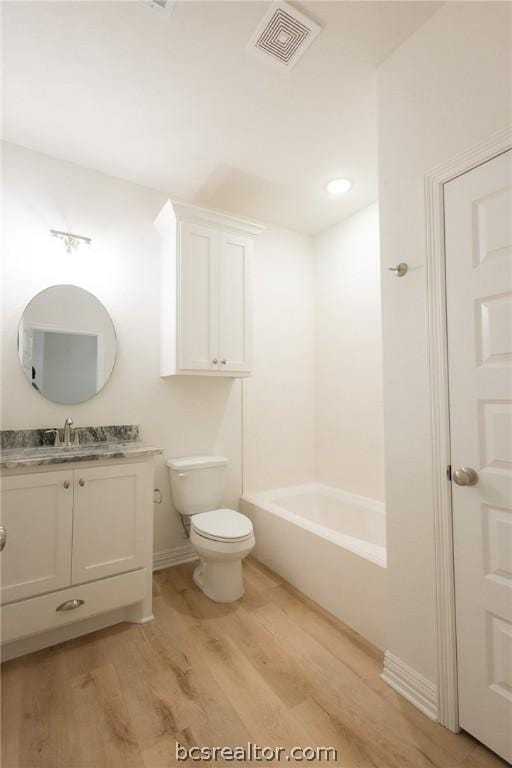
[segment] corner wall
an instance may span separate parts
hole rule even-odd
[[[379,76],[379,174],[382,287],[387,534],[388,540],[388,575],[391,603],[388,651],[429,681],[437,684],[434,535],[427,323],[426,246],[424,195],[424,175],[432,166],[444,162],[511,123],[511,8],[509,3],[479,2],[447,3],[381,65]],[[409,273],[399,280],[386,268],[401,261],[409,263]]]

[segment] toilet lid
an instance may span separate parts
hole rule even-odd
[[[234,510],[228,509],[218,509],[193,515],[192,520],[192,528],[202,537],[218,541],[239,541],[249,538],[253,532],[253,526],[251,520],[244,515]]]

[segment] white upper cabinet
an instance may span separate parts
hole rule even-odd
[[[179,358],[178,367],[184,370],[201,371],[218,368],[219,331],[218,323],[219,303],[219,270],[218,231],[198,224],[183,222],[179,226],[179,242],[178,267],[180,300],[177,321],[179,343],[177,347]]]
[[[252,292],[251,279],[253,241],[262,230],[261,226],[197,207],[174,204],[169,201],[161,211],[155,223],[161,238],[161,376],[177,375],[248,376],[251,370],[251,296]]]

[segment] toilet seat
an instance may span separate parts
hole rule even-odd
[[[219,542],[232,543],[242,542],[250,539],[253,535],[253,526],[251,520],[244,515],[234,510],[223,508],[199,513],[192,516],[191,525],[193,531],[201,538]]]

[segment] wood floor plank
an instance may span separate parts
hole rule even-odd
[[[195,562],[157,572],[154,577],[154,621],[146,626],[118,625],[2,665],[2,768],[176,768],[176,742],[186,746],[242,746],[251,741],[262,746],[334,746],[339,754],[335,764],[344,768],[503,768],[506,764],[466,734],[455,735],[428,719],[381,681],[382,653],[358,635],[253,559],[245,562],[246,595],[234,604],[224,605],[210,602],[191,581]]]

